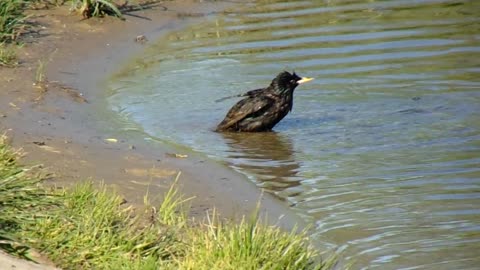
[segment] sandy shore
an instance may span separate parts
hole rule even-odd
[[[29,164],[43,164],[52,172],[51,183],[67,185],[89,178],[101,180],[115,187],[132,204],[143,202],[143,195],[148,191],[152,198],[158,197],[171,184],[177,173],[181,171],[180,184],[182,192],[195,198],[192,202],[192,215],[201,216],[214,206],[224,217],[233,218],[252,212],[262,192],[245,177],[222,164],[213,161],[200,154],[174,148],[166,144],[156,144],[145,141],[142,135],[134,131],[120,136],[115,132],[120,124],[106,106],[104,80],[134,55],[140,53],[148,44],[135,43],[135,36],[144,35],[152,42],[167,32],[198,20],[205,19],[204,15],[219,12],[228,5],[220,2],[201,2],[190,0],[161,3],[149,9],[126,15],[126,22],[113,18],[81,20],[81,16],[72,14],[64,7],[48,10],[36,11],[32,20],[38,23],[38,32],[26,37],[26,44],[19,52],[19,57],[22,62],[18,68],[0,70],[0,130],[6,131],[14,147],[21,147],[28,153],[22,162]],[[299,221],[285,204],[266,193],[262,198],[262,213],[268,213],[269,220],[275,223],[281,217],[280,225],[289,228]],[[47,87],[41,88],[33,85],[39,59],[46,64]],[[187,154],[188,158],[176,158],[169,153]],[[109,142],[107,138],[115,138],[118,142]],[[98,114],[111,114],[102,117]]]

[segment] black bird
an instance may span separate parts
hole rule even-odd
[[[279,73],[267,88],[255,89],[234,97],[246,97],[238,102],[231,108],[222,122],[217,126],[216,131],[256,132],[269,131],[291,111],[293,104],[293,92],[298,85],[312,80],[314,78],[300,77],[294,73],[292,74],[286,71]]]

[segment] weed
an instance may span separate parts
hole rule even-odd
[[[34,85],[39,86],[37,87],[42,87],[46,84],[47,78],[46,80],[46,75],[45,71],[46,67],[46,61],[42,60],[38,60],[38,63],[35,74],[35,80]]]
[[[48,91],[48,81],[46,75],[46,60],[38,60],[38,64],[36,69],[35,72],[35,77],[33,85],[38,89],[40,90],[39,92],[39,96],[34,100],[37,101],[37,102],[43,100],[47,91]]]
[[[79,11],[82,15],[85,18],[98,17],[102,17],[106,15],[116,16],[123,20],[123,16],[121,12],[112,0],[72,0],[72,4],[74,9]]]
[[[12,49],[14,48],[3,43],[0,43],[0,66],[10,67],[14,67],[18,65],[17,56],[15,49]]]

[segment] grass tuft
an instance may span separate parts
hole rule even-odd
[[[332,257],[322,261],[317,251],[310,246],[305,231],[297,233],[295,229],[289,233],[283,231],[277,227],[262,225],[256,212],[249,221],[243,219],[239,224],[228,221],[221,221],[214,212],[200,228],[190,231],[190,240],[192,244],[183,261],[179,263],[179,269],[233,269],[290,269],[294,270],[301,269],[332,269],[336,262],[336,258]]]
[[[12,48],[14,47],[8,46],[4,43],[0,43],[0,66],[9,67],[14,67],[18,65],[17,56],[15,49]]]
[[[176,252],[175,248],[177,240],[175,234],[167,227],[157,226],[153,224],[145,225],[139,222],[139,217],[135,217],[132,207],[125,208],[121,206],[122,198],[108,190],[105,185],[95,188],[91,182],[76,185],[72,190],[64,190],[62,198],[65,204],[57,210],[55,214],[38,222],[32,227],[24,227],[23,239],[30,239],[31,244],[49,255],[51,259],[65,269],[148,269],[152,266],[158,267],[161,260],[167,260]]]
[[[6,42],[10,42],[16,39],[20,34],[26,27],[26,20],[27,16],[24,15],[24,11],[25,1],[21,0],[2,0],[0,3],[0,43]]]
[[[172,225],[181,226],[185,225],[187,218],[187,208],[186,203],[194,197],[189,198],[185,198],[183,195],[179,194],[179,191],[177,187],[178,180],[181,173],[178,173],[176,177],[174,182],[166,193],[160,206],[158,212],[158,218],[161,223],[168,225]]]
[[[37,167],[33,167],[21,168],[16,165],[17,158],[21,155],[21,151],[13,151],[5,144],[6,136],[1,134],[0,139],[0,236],[0,249],[4,250],[12,254],[23,257],[28,257],[28,247],[23,244],[19,243],[18,238],[15,233],[23,226],[27,224],[34,224],[37,217],[44,215],[42,208],[56,203],[56,199],[43,188],[38,185],[44,179]],[[29,208],[31,211],[24,211]]]

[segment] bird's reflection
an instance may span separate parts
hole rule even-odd
[[[292,142],[288,137],[272,132],[264,132],[260,133],[221,133],[230,149],[228,151],[228,158],[232,165],[254,175],[259,184],[268,191],[276,192],[300,185],[300,178],[297,174],[300,166],[294,159],[294,152]]]

